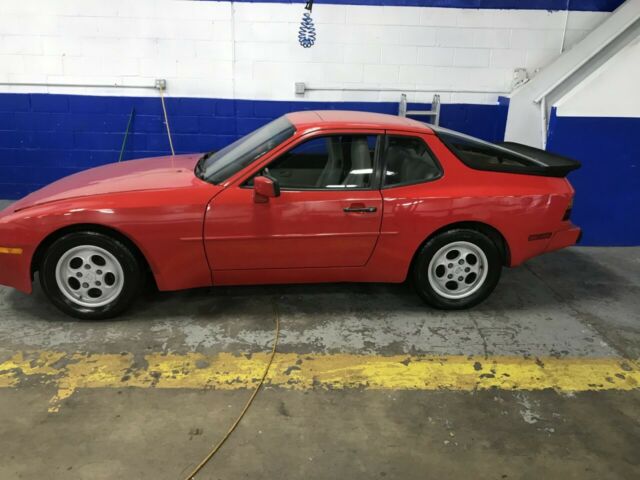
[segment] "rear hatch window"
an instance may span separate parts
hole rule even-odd
[[[510,173],[559,177],[564,177],[571,171],[580,167],[580,162],[535,148],[511,142],[506,142],[500,145],[494,144],[449,130],[439,128],[434,130],[436,134],[455,155],[467,166],[474,169]]]

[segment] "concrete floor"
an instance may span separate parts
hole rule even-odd
[[[348,354],[384,359],[399,354],[415,360],[424,355],[450,359],[460,355],[487,360],[501,358],[593,359],[594,363],[611,359],[636,366],[640,353],[640,248],[573,248],[534,259],[521,268],[506,270],[492,298],[469,312],[443,312],[427,309],[407,285],[332,285],[219,288],[173,293],[148,293],[127,316],[108,322],[81,322],[64,317],[49,305],[39,289],[30,297],[0,286],[0,364],[20,354],[39,356],[47,352],[100,359],[114,353],[144,364],[150,353],[188,355],[194,352],[207,358],[228,352],[250,358],[270,349],[273,338],[272,304],[277,304],[282,324],[279,353],[328,358]],[[538,478],[587,479],[640,478],[640,390],[615,388],[601,391],[538,390],[494,388],[487,390],[369,388],[366,383],[359,388],[332,388],[320,385],[297,389],[271,385],[264,389],[233,436],[198,478],[329,478],[478,479]],[[19,382],[0,389],[0,478],[34,479],[182,479],[227,430],[252,392],[247,388],[206,389],[187,382],[168,388],[136,388],[105,383],[106,388],[79,388],[61,402],[57,412],[47,411],[52,397],[56,396],[55,369],[50,377],[21,368]]]

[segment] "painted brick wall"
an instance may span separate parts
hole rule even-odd
[[[147,97],[125,97],[29,94],[0,94],[0,168],[3,173],[0,179],[0,198],[18,198],[57,179],[81,170],[117,161],[119,157],[130,115],[134,111],[123,159],[168,155],[170,151],[159,99]],[[269,121],[287,112],[303,109],[352,109],[397,114],[397,104],[388,102],[299,102],[186,98],[168,98],[167,104],[175,149],[178,153],[201,152],[218,149]],[[441,125],[491,140],[500,140],[503,135],[508,106],[476,105],[443,105]],[[417,105],[428,109],[431,105]]]
[[[297,44],[297,31],[303,8],[302,3],[274,3],[150,0],[56,0],[3,0],[0,21],[0,82],[39,82],[46,83],[151,85],[155,78],[167,78],[169,115],[178,151],[203,151],[218,148],[285,111],[307,108],[355,108],[396,114],[399,93],[353,92],[312,92],[303,98],[294,96],[294,81],[335,87],[484,89],[507,90],[515,67],[539,68],[559,52],[565,20],[567,24],[566,45],[570,45],[609,14],[605,11],[547,11],[549,0],[530,0],[512,3],[511,9],[431,8],[434,2],[424,1],[428,7],[407,7],[405,2],[369,2],[375,5],[326,4],[318,1],[313,12],[319,35],[316,46],[305,50]],[[167,154],[168,146],[156,91],[143,89],[24,87],[0,85],[0,91],[19,95],[0,95],[0,161],[5,168],[0,183],[0,197],[18,197],[67,173],[117,160],[131,110],[136,111],[124,158]],[[506,107],[497,105],[497,94],[443,93],[442,124],[491,140],[501,140]],[[491,6],[496,1],[438,0],[435,4],[454,7]],[[598,10],[613,9],[612,0],[589,0]],[[409,95],[412,101],[429,102],[433,94]],[[531,6],[525,11],[514,7]]]
[[[502,140],[508,106],[498,103],[498,94],[464,93],[466,89],[509,91],[513,69],[525,67],[532,75],[560,53],[563,44],[568,49],[604,19],[622,0],[583,0],[570,2],[571,12],[563,11],[566,0],[333,0],[333,4],[317,1],[313,11],[319,41],[309,50],[297,45],[297,33],[304,3],[153,0],[1,0],[0,25],[0,198],[17,198],[63,176],[98,165],[117,161],[130,114],[134,113],[124,159],[168,154],[169,148],[156,90],[111,88],[11,86],[1,84],[20,82],[39,83],[152,85],[155,78],[168,79],[167,104],[177,152],[196,152],[220,148],[239,136],[288,111],[315,108],[344,108],[396,114],[400,93],[379,91],[389,88],[406,90],[416,108],[428,108],[434,91],[442,94],[442,125],[493,141]],[[371,92],[313,91],[302,97],[294,95],[294,81],[316,86],[339,88],[372,88]],[[409,93],[415,89],[429,90],[418,94]]]
[[[580,160],[583,167],[570,175],[569,179],[576,190],[576,195],[572,220],[583,228],[584,234],[582,243],[586,245],[606,245],[627,246],[640,245],[640,144],[640,118],[622,117],[585,117],[557,116],[554,108],[552,113],[549,131],[548,150]]]

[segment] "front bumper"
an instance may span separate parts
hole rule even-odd
[[[28,294],[32,293],[31,263],[32,251],[22,248],[22,253],[17,254],[13,253],[0,253],[0,285],[9,286]]]

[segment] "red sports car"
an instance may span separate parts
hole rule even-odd
[[[63,312],[84,319],[103,319],[122,313],[135,299],[145,281],[152,281],[163,291],[218,285],[336,282],[404,282],[409,276],[426,302],[436,308],[457,309],[473,306],[487,297],[498,283],[502,266],[515,266],[534,256],[577,243],[581,232],[569,220],[574,192],[565,175],[580,163],[513,142],[497,145],[401,117],[351,111],[305,111],[284,115],[218,152],[147,159],[107,165],[67,177],[27,196],[0,213],[0,283],[30,294],[36,271],[47,297]]]

